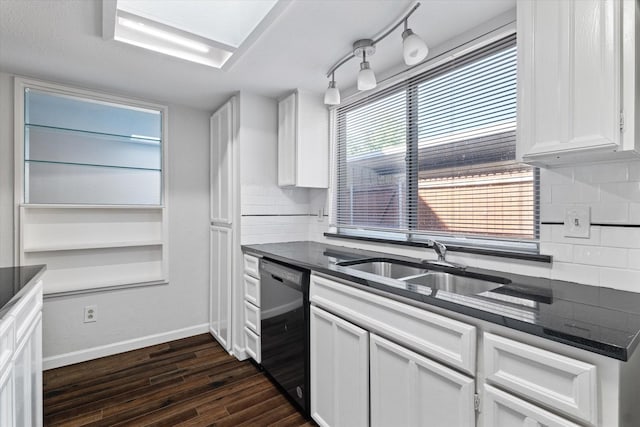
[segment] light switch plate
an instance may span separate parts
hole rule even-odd
[[[585,238],[590,238],[590,206],[574,206],[566,209],[565,213],[564,228],[564,237]]]

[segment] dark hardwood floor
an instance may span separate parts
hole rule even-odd
[[[306,420],[278,390],[265,375],[249,362],[241,362],[230,356],[207,334],[196,336],[44,372],[44,421],[47,426],[273,426],[311,426],[316,424]]]

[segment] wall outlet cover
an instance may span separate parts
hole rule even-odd
[[[590,207],[586,206],[576,206],[568,208],[565,212],[564,229],[564,237],[583,238],[590,238],[590,228],[591,224],[590,219]]]

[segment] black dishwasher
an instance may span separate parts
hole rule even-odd
[[[310,413],[309,376],[309,271],[283,264],[263,258],[260,262],[261,292],[261,365],[270,376],[302,410],[307,417]]]

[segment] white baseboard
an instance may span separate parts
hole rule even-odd
[[[242,348],[238,345],[234,345],[232,353],[239,361],[243,361],[248,359],[249,357],[244,348]]]
[[[47,370],[82,362],[116,354],[146,347],[196,335],[209,332],[209,325],[208,323],[171,331],[118,342],[54,356],[47,357],[43,359],[43,370]]]

